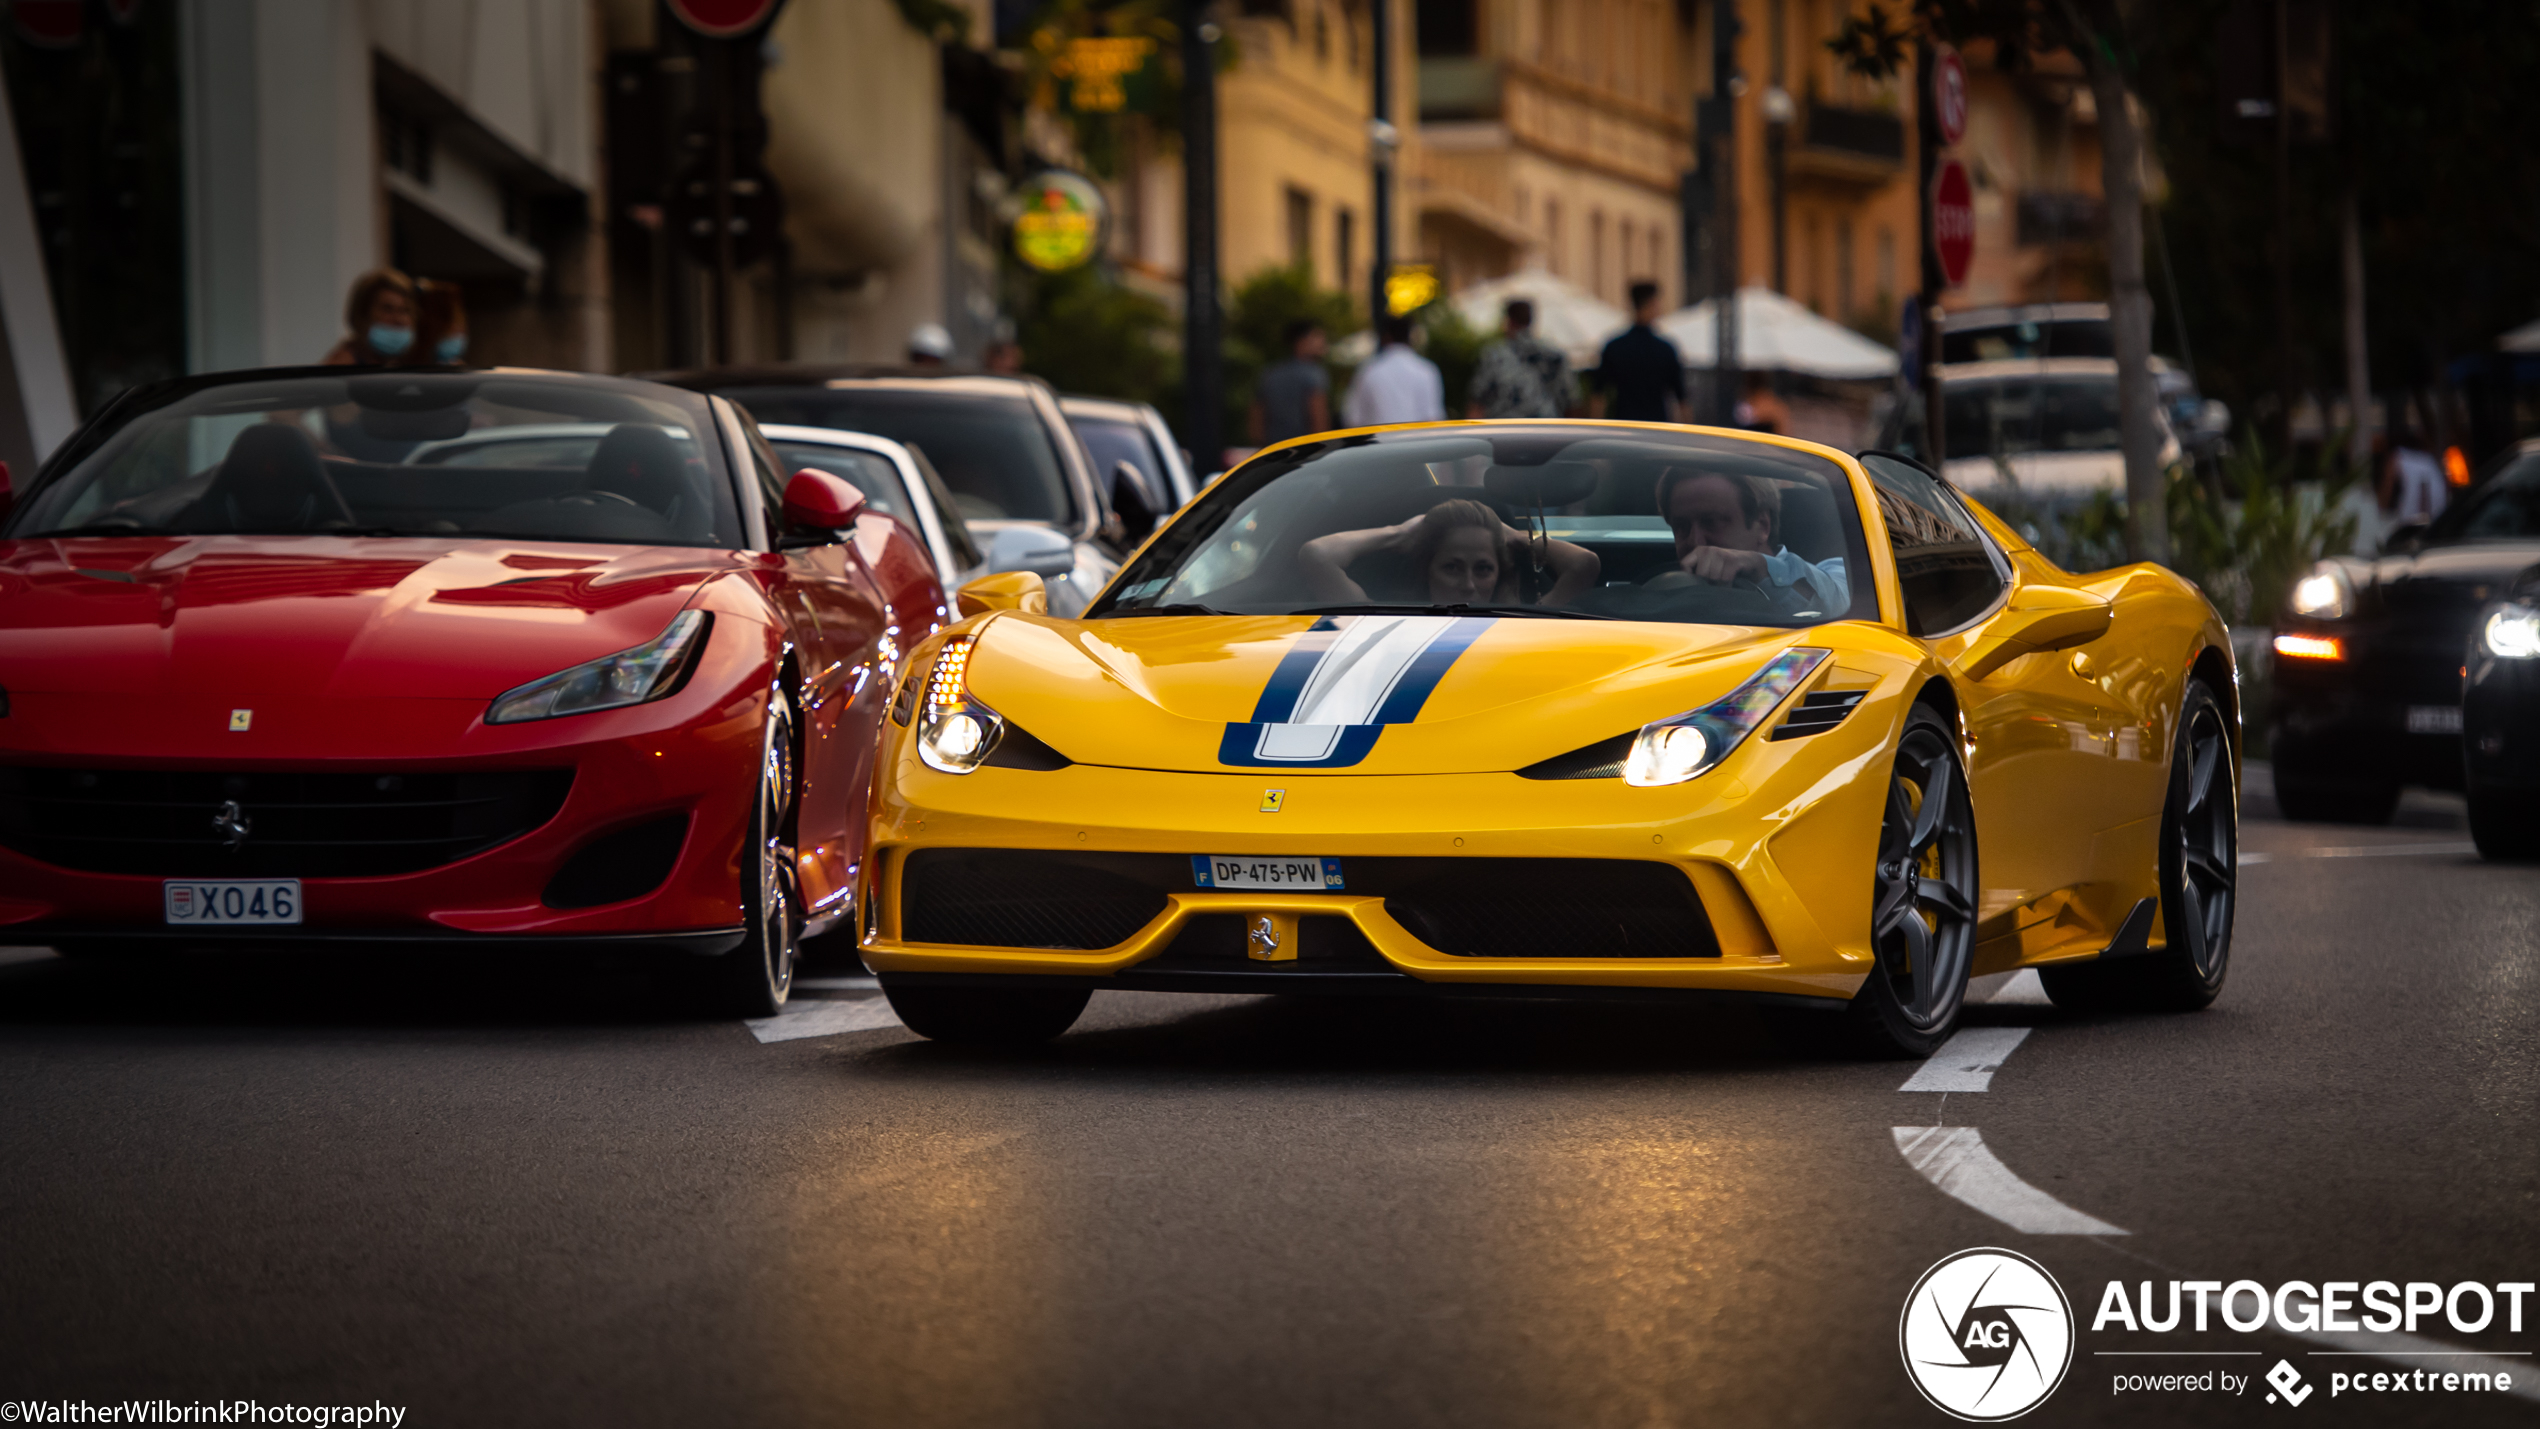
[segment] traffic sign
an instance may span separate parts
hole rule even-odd
[[[782,0],[664,0],[681,24],[699,34],[718,39],[738,37],[758,29],[770,19]]]
[[[1954,48],[1943,46],[1938,49],[1931,77],[1933,108],[1937,121],[1938,136],[1943,146],[1954,146],[1964,138],[1968,115],[1968,81],[1963,63]]]
[[[1932,184],[1932,242],[1947,285],[1955,289],[1963,283],[1971,264],[1975,245],[1975,220],[1971,182],[1965,165],[1951,157],[1940,162]]]

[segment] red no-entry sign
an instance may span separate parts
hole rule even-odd
[[[730,38],[751,32],[765,23],[777,7],[779,0],[667,0],[670,9],[685,26],[701,34],[715,38]]]
[[[1964,164],[1953,158],[1942,160],[1933,179],[1931,240],[1948,287],[1958,287],[1963,283],[1972,260],[1975,243],[1975,222],[1971,181]]]
[[[1938,51],[1930,79],[1938,138],[1943,146],[1954,146],[1964,138],[1969,108],[1967,75],[1962,61],[1954,49],[1943,47]]]

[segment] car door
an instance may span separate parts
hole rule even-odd
[[[887,668],[894,663],[890,605],[878,580],[857,549],[855,535],[803,545],[807,533],[787,531],[781,513],[784,475],[762,435],[747,427],[744,458],[768,507],[768,525],[779,560],[771,594],[790,617],[800,678],[800,784],[796,804],[798,878],[805,911],[815,921],[844,911],[863,852],[866,798],[881,719],[891,692]]]
[[[2015,617],[2007,612],[2023,572],[1987,535],[1950,488],[1917,466],[1865,455],[1887,527],[1911,633],[1948,666],[1972,747],[1968,767],[1984,892],[1978,936],[1989,941],[2020,932],[2023,951],[2064,939],[2087,940],[2113,930],[2103,897],[2087,886],[2099,810],[2105,808],[2113,732],[2100,687],[2076,675],[2067,651],[2025,654],[1986,669],[1999,643],[1989,639]]]

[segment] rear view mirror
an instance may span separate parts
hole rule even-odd
[[[1537,466],[1494,466],[1484,477],[1484,490],[1491,496],[1523,508],[1560,508],[1586,499],[1596,490],[1598,474],[1595,468],[1584,462],[1552,462]]]
[[[1047,591],[1041,576],[1029,571],[1009,571],[978,578],[961,587],[956,594],[957,615],[966,618],[996,610],[1008,610],[1030,614],[1045,614],[1048,608]]]
[[[989,546],[986,562],[993,573],[1026,572],[1045,577],[1065,575],[1073,571],[1076,561],[1074,543],[1063,533],[1041,526],[1019,525],[995,531]]]

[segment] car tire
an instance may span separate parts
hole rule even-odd
[[[792,813],[798,785],[791,699],[780,691],[771,695],[755,777],[752,810],[741,858],[741,896],[746,934],[741,947],[704,963],[707,998],[718,1015],[758,1018],[777,1015],[789,997],[800,952],[801,908],[796,883]]]
[[[2202,680],[2191,680],[2181,704],[2159,832],[2159,895],[2167,946],[2158,951],[2040,968],[2040,978],[2049,997],[2060,1007],[2076,1011],[2194,1011],[2214,1002],[2227,976],[2236,905],[2238,805],[2227,722],[2218,698]]]
[[[966,1046],[1019,1048],[1046,1042],[1064,1033],[1079,1017],[1091,998],[1091,987],[1058,985],[1048,988],[974,988],[931,986],[886,986],[884,990],[894,1012],[909,1029],[931,1040]]]
[[[2468,822],[2472,838],[2481,857],[2492,862],[2528,862],[2540,860],[2540,813],[2535,813],[2533,798],[2526,792],[2519,797],[2472,780],[2466,786]]]
[[[2380,825],[2387,824],[2394,814],[2402,792],[2398,782],[2356,784],[2308,778],[2279,761],[2274,765],[2273,786],[2278,809],[2290,821]]]
[[[1973,816],[1954,731],[1947,720],[1928,706],[1918,706],[1909,717],[1898,742],[1873,871],[1872,940],[1877,963],[1847,1010],[1850,1039],[1858,1050],[1873,1056],[1917,1057],[1930,1055],[1955,1032],[1962,1011],[1971,965],[1981,886]]]

